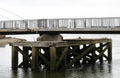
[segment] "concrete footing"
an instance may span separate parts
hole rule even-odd
[[[41,36],[37,38],[37,41],[63,41],[63,39],[62,35],[58,34],[45,34],[41,35]]]

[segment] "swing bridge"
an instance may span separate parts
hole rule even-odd
[[[119,34],[120,32],[120,18],[118,17],[111,17],[107,18],[70,18],[50,19],[44,19],[24,20],[14,20],[0,21],[0,35],[7,35],[12,34],[10,35],[19,34],[40,34],[40,37],[36,40],[38,41],[25,41],[10,43],[10,46],[12,46],[12,68],[16,68],[20,67],[25,68],[29,68],[29,67],[33,69],[43,68],[52,71],[60,70],[66,68],[78,66],[80,66],[80,64],[87,63],[94,63],[100,61],[98,62],[103,63],[104,60],[106,60],[110,63],[112,60],[112,40],[107,38],[91,39],[83,39],[79,38],[75,39],[63,39],[63,37],[59,34]],[[20,62],[18,62],[19,58],[18,53],[22,54],[23,60]]]

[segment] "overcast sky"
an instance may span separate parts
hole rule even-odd
[[[31,19],[48,18],[73,18],[90,17],[120,17],[120,0],[0,0],[0,19]]]

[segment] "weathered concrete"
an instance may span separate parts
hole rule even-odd
[[[45,34],[41,35],[41,36],[37,38],[37,41],[63,41],[63,37],[59,34]]]

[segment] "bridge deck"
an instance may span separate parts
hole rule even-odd
[[[86,33],[90,34],[99,33],[109,33],[107,34],[114,33],[120,33],[120,18],[116,18],[118,17],[114,18],[69,18],[53,19],[43,19],[27,20],[14,20],[4,21],[0,21],[0,34],[33,34],[40,33],[38,34],[47,33]]]

